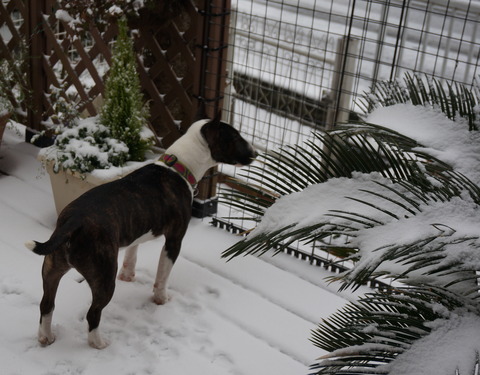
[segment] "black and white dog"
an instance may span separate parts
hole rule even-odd
[[[154,288],[153,301],[158,304],[164,304],[168,299],[166,288],[169,275],[173,265],[179,254],[182,241],[191,217],[191,207],[194,187],[208,169],[220,163],[239,165],[249,165],[255,156],[252,146],[231,126],[216,119],[196,121],[165,153],[159,161],[136,170],[122,179],[99,186],[85,193],[66,207],[59,215],[55,231],[47,242],[28,241],[25,245],[36,254],[45,255],[42,271],[44,293],[40,306],[41,313],[38,340],[43,345],[49,345],[56,340],[51,328],[56,292],[62,276],[73,267],[87,280],[92,292],[92,303],[87,315],[89,328],[88,339],[90,346],[101,349],[109,345],[101,337],[98,331],[102,311],[112,298],[115,287],[119,248],[127,247],[123,265],[118,278],[129,282],[134,279],[137,248],[138,244],[161,235],[165,235],[165,244],[160,256]]]

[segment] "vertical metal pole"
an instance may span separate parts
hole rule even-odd
[[[401,16],[399,22],[394,55],[392,60],[392,64],[390,77],[390,81],[392,81],[396,78],[398,65],[400,60],[399,58],[402,48],[402,43],[403,39],[402,38],[405,28],[406,17],[407,11],[407,0],[404,0],[402,5]]]
[[[203,22],[199,22],[203,28],[199,34],[202,38],[198,46],[196,56],[198,63],[198,76],[194,89],[196,102],[203,115],[213,118],[222,108],[226,79],[228,36],[231,0],[206,0],[203,4],[203,9],[199,9],[199,13],[203,16]],[[194,216],[201,217],[214,214],[217,210],[216,189],[218,178],[216,168],[206,172],[205,178],[198,184],[198,193],[194,201]]]
[[[332,102],[329,107],[327,114],[327,119],[326,130],[332,130],[337,123],[343,123],[348,121],[353,99],[353,89],[354,75],[356,64],[356,58],[358,51],[358,47],[359,41],[347,36],[338,41],[337,56],[335,66],[335,74],[333,79],[332,92]],[[329,144],[324,144],[323,148],[327,159],[333,158]],[[328,172],[333,175],[333,171],[329,171],[326,165],[324,172]]]
[[[235,41],[235,32],[231,32],[231,27],[228,28],[228,47],[226,55],[226,85],[224,91],[224,96],[222,112],[222,119],[227,122],[233,125],[235,116],[235,99],[233,96],[233,82],[234,78],[233,65],[233,61]],[[230,16],[230,24],[233,27],[236,27],[237,21],[237,13],[236,9],[232,9]]]

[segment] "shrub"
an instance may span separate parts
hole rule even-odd
[[[147,125],[148,108],[142,104],[143,98],[140,88],[140,83],[137,72],[132,40],[128,37],[126,20],[123,18],[119,20],[119,34],[114,48],[111,68],[106,82],[105,97],[105,102],[102,108],[100,118],[100,123],[109,128],[111,132],[111,136],[125,143],[129,150],[129,159],[135,161],[141,161],[145,160],[145,153],[152,145],[152,140],[142,136],[142,131]]]
[[[60,127],[60,133],[56,138],[53,146],[45,149],[42,152],[47,160],[53,161],[53,169],[55,173],[68,169],[82,174],[90,172],[95,169],[108,169],[113,166],[122,166],[128,160],[129,152],[128,147],[122,142],[112,137],[109,129],[103,125],[99,124],[96,117],[79,121],[74,127]]]

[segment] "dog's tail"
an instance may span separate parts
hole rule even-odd
[[[47,255],[52,253],[56,250],[65,246],[68,247],[73,234],[78,231],[79,227],[75,226],[70,227],[72,228],[64,227],[62,231],[55,231],[52,235],[49,240],[43,243],[36,241],[29,241],[25,242],[26,248],[39,255]]]
[[[36,254],[41,255],[47,255],[51,253],[55,250],[55,247],[51,246],[49,246],[49,241],[42,243],[35,241],[26,241],[25,244],[26,248],[32,251]]]

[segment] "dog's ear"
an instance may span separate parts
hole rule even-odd
[[[230,124],[221,121],[221,117],[222,113],[220,109],[216,114],[215,117],[204,125],[201,130],[201,133],[206,140],[208,144],[212,146],[221,141],[222,137],[221,135],[225,133],[225,129],[231,128]]]
[[[209,145],[214,145],[217,140],[218,130],[216,132],[216,129],[218,129],[220,122],[215,122],[215,120],[211,120],[204,125],[203,125],[201,129],[201,133],[206,140]]]
[[[192,123],[197,121],[202,120],[209,117],[206,114],[206,105],[204,101],[200,101],[200,103],[198,107]]]
[[[212,120],[213,123],[217,123],[217,124],[221,122],[222,111],[220,110],[218,110],[215,116]]]

